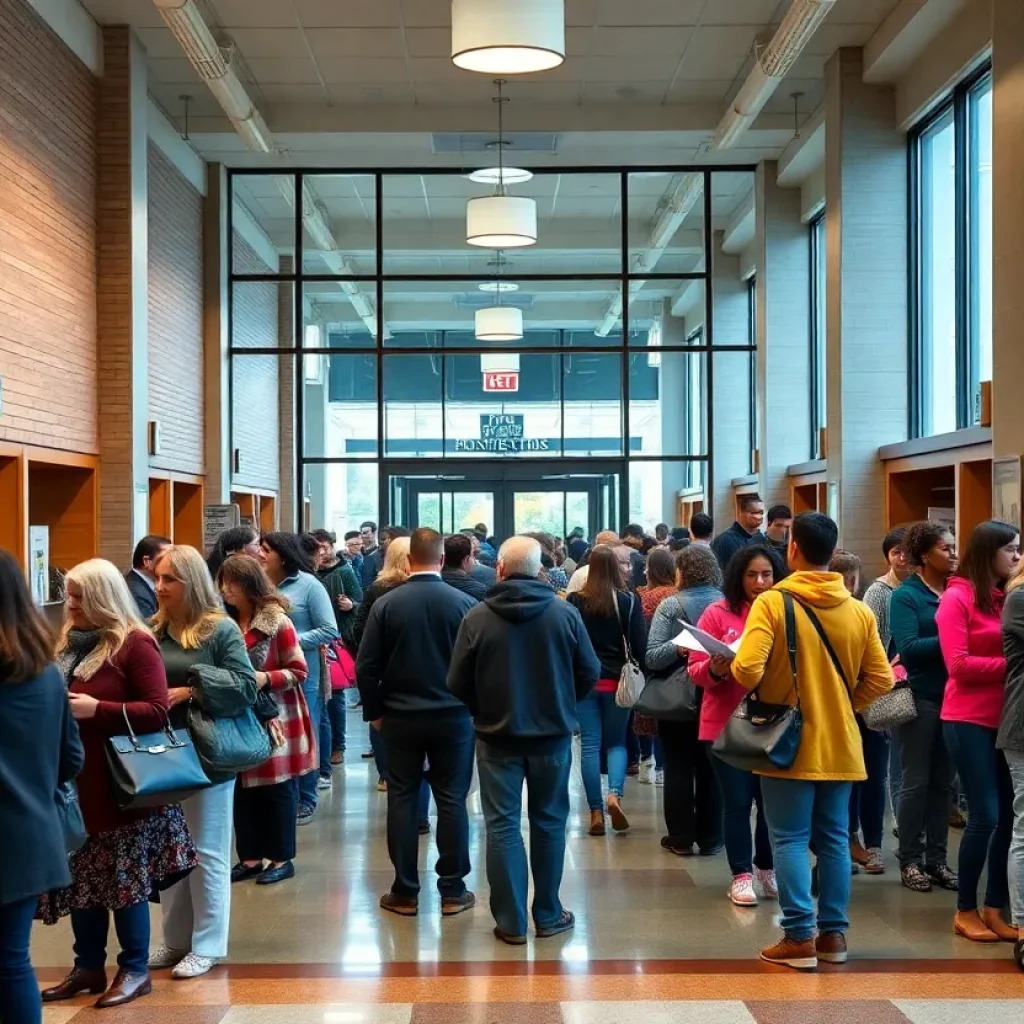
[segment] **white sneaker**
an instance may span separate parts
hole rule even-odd
[[[163,945],[149,955],[148,960],[148,967],[153,970],[161,970],[174,967],[182,961],[188,954],[188,950],[176,950]]]
[[[317,787],[319,791],[328,791],[332,789],[332,777],[328,776],[320,776]]]
[[[741,874],[734,878],[728,894],[732,904],[743,907],[751,907],[758,905],[758,899],[753,886],[753,876],[749,874]]]
[[[778,899],[778,892],[776,874],[774,870],[766,870],[754,867],[754,879],[761,889],[765,899]]]
[[[190,952],[175,966],[172,972],[172,977],[177,980],[183,980],[195,978],[204,975],[210,971],[217,963],[215,959],[203,956]]]
[[[653,758],[649,758],[640,762],[639,770],[638,782],[644,784],[654,785],[655,767]]]
[[[655,775],[655,785],[659,787],[664,786],[664,770],[656,770]]]

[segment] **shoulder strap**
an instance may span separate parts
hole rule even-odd
[[[794,598],[787,592],[783,591],[784,612],[785,620],[785,629],[789,659],[795,687],[797,678],[797,635],[795,617]]]
[[[804,602],[800,601],[801,607],[818,634],[832,662],[837,674],[844,684],[844,688],[852,706],[853,691],[842,665],[826,632],[815,612]]]
[[[619,599],[620,592],[616,591],[614,595],[614,600],[616,612],[619,622],[623,640],[625,656],[628,663],[633,660],[628,636],[629,630],[629,625],[632,615],[634,599],[633,593],[629,591],[629,614],[625,624],[623,621]]]

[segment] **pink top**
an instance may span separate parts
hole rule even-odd
[[[964,578],[952,577],[940,601],[936,617],[941,649],[948,673],[941,715],[943,721],[971,723],[994,729],[998,728],[1003,707],[1006,664],[1002,643],[1001,616],[1005,594],[1001,591],[993,591],[993,608],[988,612],[981,612],[976,605],[973,585]]]
[[[700,713],[699,740],[714,741],[748,691],[730,675],[720,680],[713,678],[710,669],[710,658],[706,653],[692,652],[689,656],[689,672],[691,680],[705,690]],[[739,615],[732,612],[726,601],[722,600],[709,606],[700,617],[698,627],[723,642],[731,643],[742,634],[750,608],[750,604],[744,604]]]

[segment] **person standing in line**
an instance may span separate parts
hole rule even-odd
[[[359,531],[347,531],[344,536],[344,549],[340,553],[344,559],[351,567],[355,573],[357,579],[362,587],[362,569],[363,565],[362,538]]]
[[[78,565],[68,573],[64,624],[57,647],[57,659],[67,684],[71,713],[79,723],[86,761],[76,785],[88,837],[84,846],[71,857],[72,886],[48,893],[40,902],[40,916],[50,925],[69,913],[74,937],[75,965],[62,982],[42,993],[43,1002],[66,1000],[83,992],[102,993],[106,987],[107,933],[112,915],[120,947],[116,980],[96,1004],[100,1008],[123,1005],[149,993],[150,894],[194,869],[197,856],[182,809],[178,804],[139,811],[120,811],[114,799],[114,785],[105,751],[112,736],[124,736],[127,722],[137,734],[160,733],[168,722],[168,680],[156,640],[137,616],[135,604],[115,565],[97,558]]]
[[[1008,862],[1008,883],[1012,915],[1012,925],[1016,926],[1017,934],[1014,946],[1014,957],[1018,967],[1024,972],[1024,562],[1021,562],[1008,584],[1002,619],[1003,644],[1007,665],[1006,685],[996,745],[1006,759],[1012,782],[1014,797],[1014,816]]]
[[[467,801],[472,775],[474,735],[468,708],[447,689],[447,677],[457,634],[467,612],[476,605],[473,599],[442,582],[440,571],[443,558],[443,538],[435,530],[420,528],[410,537],[410,573],[406,582],[375,602],[357,653],[357,677],[365,719],[381,734],[388,756],[388,788],[387,838],[389,855],[395,870],[395,882],[380,900],[381,909],[405,916],[416,916],[419,902],[418,845],[419,804],[425,761],[430,764],[426,777],[437,805],[438,883],[443,917],[457,915],[475,906],[475,895],[465,887],[465,879],[470,870]]]
[[[600,665],[579,613],[538,579],[541,569],[541,547],[533,538],[513,537],[500,547],[497,566],[499,581],[482,604],[469,611],[459,631],[448,676],[448,689],[471,709],[476,732],[481,798],[486,824],[486,867],[497,939],[516,946],[526,943],[529,876],[521,829],[523,785],[527,787],[530,830],[530,860],[535,890],[532,910],[537,938],[547,938],[572,929],[576,919],[561,903],[559,893],[564,866],[572,757],[571,738],[578,725],[577,704],[589,695],[600,675]]]
[[[444,543],[444,565],[441,572],[442,579],[450,586],[468,595],[477,601],[483,600],[489,590],[483,583],[471,576],[469,571],[473,565],[473,545],[469,537],[462,532],[446,537]]]
[[[288,607],[257,560],[245,555],[234,555],[225,560],[217,580],[230,616],[239,624],[259,688],[275,698],[280,712],[269,728],[276,745],[268,762],[240,774],[235,790],[233,814],[238,862],[231,870],[231,883],[254,879],[258,885],[270,885],[294,877],[297,840],[298,779],[315,769],[316,742],[301,685],[309,672],[294,627],[287,616]]]
[[[739,495],[737,500],[738,518],[728,529],[718,535],[710,544],[723,571],[734,553],[759,535],[764,516],[764,503],[758,495],[754,494]]]
[[[579,564],[569,581],[567,589],[567,595],[581,591],[587,582],[589,571],[589,560],[593,547],[584,554],[584,562]],[[612,530],[598,532],[594,547],[602,545],[619,546],[619,535]]]
[[[131,569],[124,577],[141,619],[148,620],[156,613],[157,603],[155,592],[155,563],[172,542],[168,538],[156,535],[149,535],[141,539],[134,549]]]
[[[714,527],[712,517],[705,512],[697,512],[691,517],[689,528],[691,543],[698,545],[709,546],[713,543]]]
[[[786,558],[790,531],[792,526],[793,515],[789,506],[781,504],[769,508],[766,518],[767,524],[765,531],[766,542],[774,549],[784,564]]]
[[[710,744],[701,741],[699,720],[683,722],[660,720],[658,726],[664,757],[664,814],[666,834],[661,841],[662,848],[676,856],[692,856],[695,843],[701,856],[713,856],[721,850],[723,843],[723,813],[721,796],[710,758]],[[687,655],[673,641],[680,631],[680,619],[696,625],[708,607],[722,599],[722,574],[714,554],[707,546],[692,545],[677,554],[678,593],[660,602],[652,621],[647,647],[647,664],[650,671],[668,675],[687,663]],[[703,703],[703,690],[697,689],[698,719]]]
[[[647,637],[640,601],[627,591],[621,566],[614,549],[600,544],[591,553],[584,588],[566,599],[578,610],[600,663],[601,673],[596,687],[578,705],[581,739],[581,769],[590,815],[589,835],[605,835],[605,806],[615,832],[629,829],[629,821],[622,808],[627,764],[626,735],[631,709],[618,706],[615,699],[620,675],[625,664],[627,643],[633,658],[643,666]],[[600,761],[602,747],[607,751],[608,791],[607,802],[602,800]]]
[[[254,705],[258,688],[239,627],[225,614],[201,554],[190,546],[172,546],[156,564],[158,609],[153,625],[167,674],[171,722],[176,727],[185,727],[187,704],[194,699],[211,717],[231,717]],[[149,969],[173,968],[173,978],[180,980],[202,976],[227,954],[231,895],[231,842],[235,777],[207,772],[213,785],[181,803],[198,852],[198,867],[188,876],[162,893],[163,945],[149,957]],[[216,687],[208,687],[205,682],[209,669],[219,669]],[[230,678],[232,686],[223,685],[223,672]]]
[[[22,568],[10,553],[0,548],[0,834],[7,838],[0,845],[0,1020],[9,1024],[42,1024],[40,993],[30,955],[30,937],[40,895],[69,885],[72,881],[62,826],[54,799],[58,786],[71,782],[84,767],[84,754],[61,672],[52,659],[53,640],[47,625],[32,600]],[[97,995],[106,988],[105,978],[91,988]]]
[[[251,526],[240,526],[228,529],[219,534],[212,550],[207,559],[207,564],[212,580],[216,580],[222,565],[226,558],[234,554],[245,554],[258,559],[259,552],[259,535]]]
[[[372,521],[365,521],[360,526],[359,531],[361,542],[361,566],[362,570],[361,583],[364,591],[371,585],[383,566],[384,552],[379,551],[377,524]]]
[[[629,559],[629,571],[625,578],[629,590],[635,592],[637,588],[644,585],[645,579],[646,553],[646,544],[648,540],[641,525],[634,523],[628,525],[622,530],[621,543],[630,550]]]
[[[733,879],[728,895],[733,904],[743,907],[758,905],[758,889],[765,899],[778,899],[773,856],[762,798],[760,778],[753,773],[730,765],[712,753],[708,755],[718,783],[724,807],[724,837],[727,856]],[[699,618],[698,627],[724,643],[732,644],[742,636],[754,600],[784,578],[787,571],[774,545],[752,543],[741,549],[729,562],[722,587],[723,599],[709,606]],[[690,678],[703,692],[699,723],[699,741],[712,745],[747,692],[732,676],[730,659],[693,651],[689,661]],[[752,843],[750,822],[752,805],[756,809],[757,817]]]
[[[930,892],[934,883],[955,892],[959,880],[947,863],[949,809],[953,798],[954,766],[942,734],[940,715],[948,675],[940,644],[936,619],[940,598],[953,571],[956,557],[954,538],[946,525],[929,520],[911,524],[904,537],[903,547],[911,573],[891,595],[889,613],[892,646],[905,669],[917,710],[915,718],[894,730],[900,754],[900,791],[896,806],[899,841],[898,853],[902,885],[915,892]]]
[[[893,687],[893,675],[870,610],[850,597],[840,576],[827,570],[838,539],[838,526],[822,513],[804,513],[794,519],[788,555],[791,575],[753,602],[732,668],[732,676],[747,690],[757,689],[762,700],[774,704],[799,703],[804,723],[794,764],[787,770],[759,771],[775,862],[784,937],[761,952],[763,961],[802,970],[815,969],[819,959],[832,963],[846,962],[851,863],[849,849],[849,806],[851,782],[863,780],[866,774],[855,714]],[[796,681],[789,662],[785,594],[792,598],[796,637]],[[816,848],[820,886],[817,914],[811,891],[810,843]]]
[[[567,539],[567,553],[569,558],[579,567],[589,547],[583,526],[575,526]]]
[[[326,714],[326,700],[329,681],[325,676],[322,648],[338,637],[337,621],[326,589],[313,573],[313,568],[297,534],[273,532],[261,537],[260,559],[268,576],[289,603],[288,615],[294,626],[307,664],[308,674],[302,685],[314,734],[317,738],[317,763],[322,764],[320,748],[325,736],[320,724]],[[317,808],[319,772],[302,775],[299,781],[299,801],[297,820],[299,826],[308,825],[313,819]]]
[[[483,584],[488,589],[496,583],[496,571],[492,562],[482,562],[482,555],[481,538],[472,528],[459,531],[470,539],[472,551],[472,564],[467,570],[472,578]]]
[[[1009,904],[1007,867],[1013,817],[1013,787],[1005,756],[995,745],[1003,707],[1007,665],[1002,642],[1002,614],[1007,580],[1015,574],[1020,561],[1020,538],[1017,528],[995,520],[977,525],[968,540],[956,574],[950,580],[941,599],[936,617],[941,650],[949,675],[942,708],[943,733],[967,799],[967,824],[959,848],[957,913],[954,918],[954,932],[975,942],[1017,941],[1017,930],[1003,921],[1003,908]],[[987,863],[987,883],[982,911],[978,910],[978,884]]]

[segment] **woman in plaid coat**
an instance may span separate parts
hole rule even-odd
[[[240,625],[259,686],[274,696],[281,712],[269,725],[275,749],[268,761],[238,776],[234,800],[234,822],[238,862],[231,871],[232,883],[254,878],[258,884],[267,885],[294,877],[299,777],[317,768],[316,749],[309,712],[301,687],[309,671],[292,623],[287,616],[287,601],[280,596],[259,562],[247,555],[231,555],[222,566],[217,580],[230,613]]]

